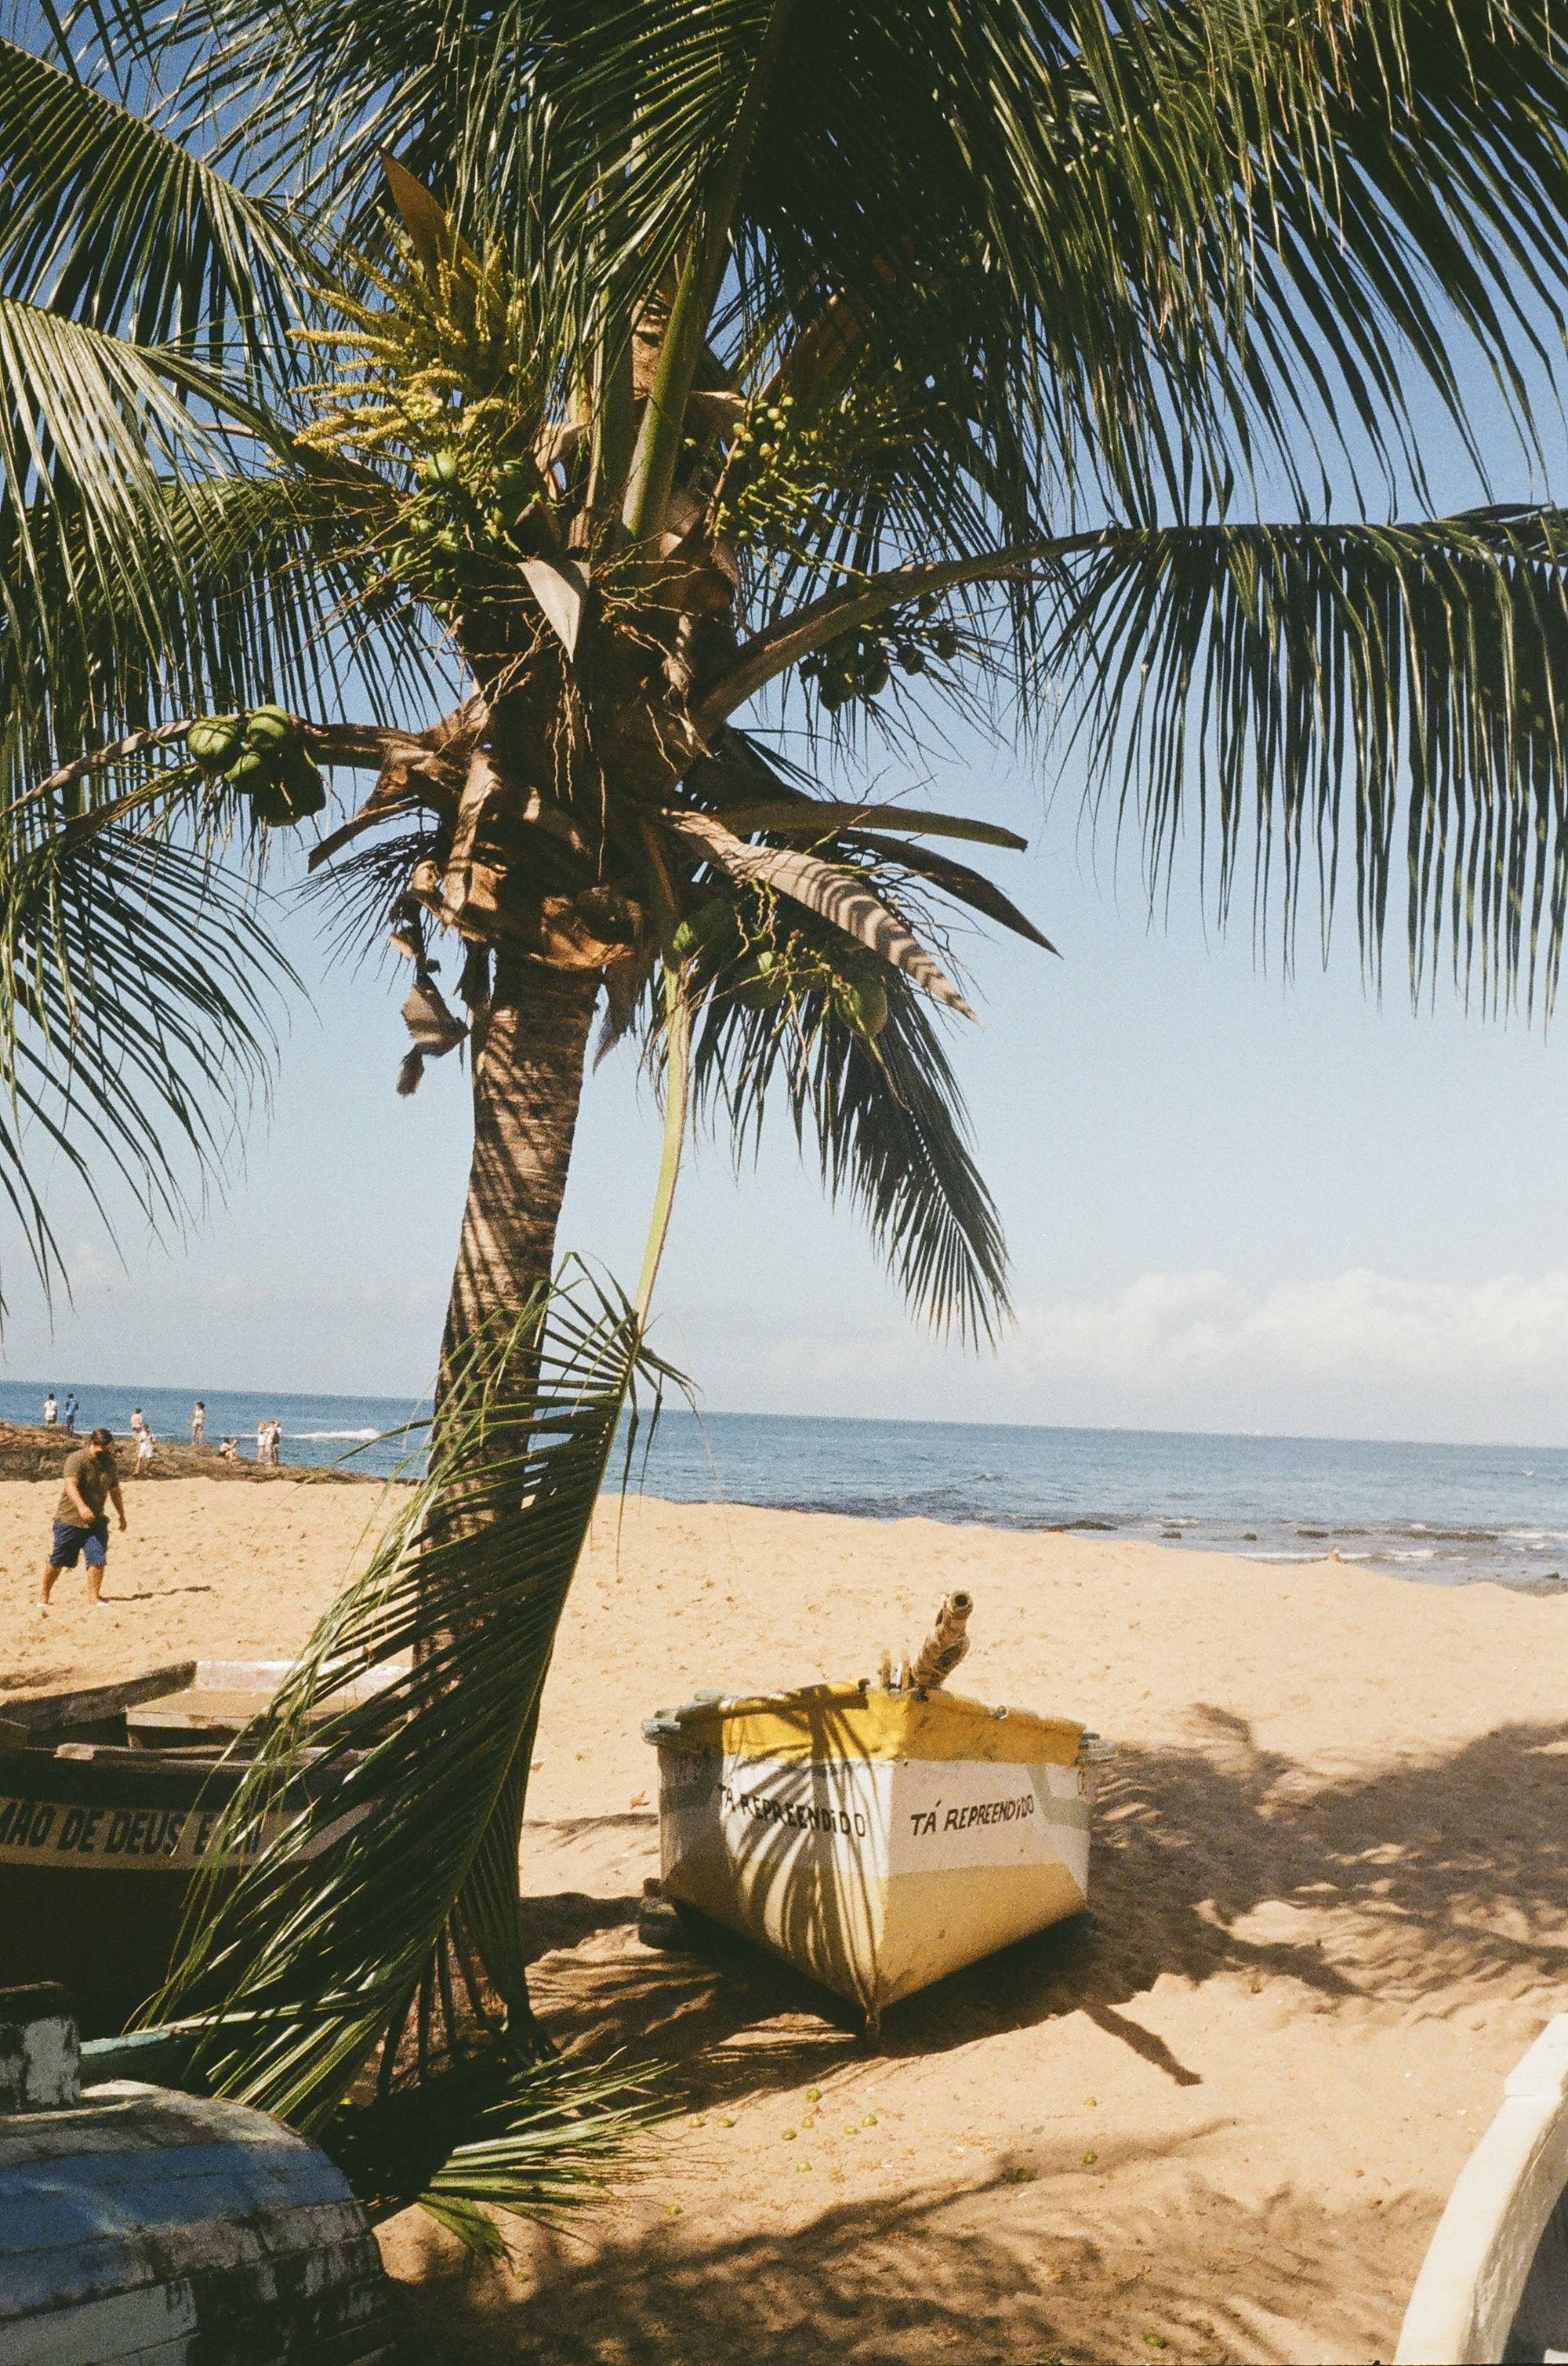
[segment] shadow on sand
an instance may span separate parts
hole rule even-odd
[[[878,2050],[884,2057],[936,2053],[1081,2010],[1182,2085],[1197,2076],[1121,2011],[1166,1972],[1197,1983],[1225,1973],[1301,1981],[1328,2006],[1366,2004],[1443,2014],[1473,2000],[1563,1989],[1568,1965],[1568,1722],[1503,1727],[1449,1754],[1323,1784],[1256,1743],[1242,1719],[1204,1708],[1194,1748],[1122,1752],[1099,1787],[1090,1913],[1072,1919],[948,1977],[889,2011]],[[702,1955],[662,1955],[603,1936],[634,1921],[637,1898],[570,1895],[529,1901],[540,2009],[561,2037],[615,2033],[616,2043],[678,2065],[695,2106],[807,2076],[860,2045],[856,2011],[764,1953],[720,1934]]]
[[[826,2357],[862,2366],[1025,2366],[1138,2357],[1211,2361],[1387,2357],[1430,2227],[1430,2202],[1407,2194],[1352,2214],[1292,2184],[1246,2203],[1211,2180],[1216,2127],[1198,2095],[1189,2133],[1160,2144],[1104,2130],[1092,2180],[1072,2143],[1035,2145],[1018,2180],[1004,2146],[951,2180],[905,2180],[902,2192],[840,2191],[804,2215],[770,2167],[752,2192],[698,2176],[683,2153],[683,2214],[664,2217],[660,2166],[567,2236],[531,2236],[522,2282],[462,2263],[444,2238],[407,2218],[397,2236],[418,2353],[435,2361],[551,2360],[551,2366],[813,2366]],[[1301,1984],[1311,2009],[1341,2017],[1444,2015],[1505,1997],[1560,2003],[1568,1968],[1568,1723],[1510,1725],[1446,1753],[1327,1782],[1259,1747],[1245,1722],[1214,1709],[1198,1712],[1192,1747],[1124,1751],[1100,1788],[1092,1912],[956,1975],[889,2013],[879,2057],[928,2056],[1081,2011],[1179,2085],[1203,2081],[1127,2011],[1160,1975]],[[628,1820],[615,1842],[622,1895],[533,1900],[536,1997],[553,2033],[671,2064],[676,2090],[693,2112],[792,2088],[868,2056],[849,2008],[738,1941],[711,1956],[659,1956],[635,1943],[632,1861],[652,1852],[652,1819]]]
[[[1298,2357],[1292,2328],[1311,2321],[1317,2357],[1386,2357],[1400,2311],[1388,2301],[1390,2248],[1417,2259],[1424,2235],[1418,2205],[1403,2201],[1370,2220],[1326,2209],[1316,2198],[1285,2190],[1254,2211],[1195,2179],[1159,2210],[1118,2202],[1112,2158],[1098,2198],[1064,2206],[1046,2170],[1038,2184],[1013,2185],[1005,2162],[987,2180],[831,2205],[789,2230],[768,2228],[766,2197],[758,2197],[756,2231],[712,2237],[695,2221],[596,2247],[544,2236],[532,2249],[526,2295],[493,2270],[460,2264],[446,2238],[422,2238],[417,2279],[404,2293],[420,2355],[438,2365],[491,2366],[523,2359],[569,2366],[814,2366],[828,2359],[865,2366],[921,2366],[947,2356],[958,2366],[1032,2366],[1141,2358],[1262,2365]]]

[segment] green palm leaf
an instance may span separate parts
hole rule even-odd
[[[6,197],[0,227],[0,287],[68,319],[147,348],[171,347],[216,372],[239,364],[252,376],[274,360],[291,310],[287,289],[300,276],[303,257],[297,241],[265,205],[238,187],[170,130],[92,87],[70,63],[0,39],[0,183]]]
[[[1411,970],[1417,984],[1446,944],[1456,971],[1488,998],[1518,991],[1550,1007],[1557,978],[1568,897],[1568,755],[1561,718],[1568,707],[1568,513],[1491,510],[1394,526],[1260,524],[1161,529],[1109,538],[1061,603],[1052,662],[1076,694],[1092,767],[1121,809],[1137,811],[1155,880],[1168,873],[1189,820],[1211,863],[1219,909],[1224,912],[1251,836],[1261,909],[1276,895],[1289,931],[1308,881],[1316,881],[1326,930],[1338,893],[1341,850],[1349,848],[1361,943],[1373,960],[1402,873]]]
[[[759,1147],[763,1121],[773,1093],[781,1088],[799,1142],[811,1140],[826,1189],[856,1209],[918,1320],[972,1342],[996,1336],[1007,1318],[1006,1256],[998,1212],[969,1151],[959,1090],[924,997],[896,969],[887,975],[888,1021],[872,1042],[841,1022],[828,997],[808,990],[787,1009],[755,1011],[722,994],[708,998],[698,1024],[692,1056],[693,1104],[711,1125],[724,1124],[738,1159]],[[817,921],[830,960],[831,928]]]
[[[7,516],[15,518],[15,556],[34,568],[39,558],[39,490],[68,488],[77,505],[87,552],[101,579],[120,583],[135,593],[162,553],[162,540],[147,546],[166,519],[159,473],[193,457],[200,467],[213,447],[182,397],[203,385],[202,375],[169,348],[146,348],[79,323],[50,310],[0,293],[0,494]]]
[[[456,2068],[476,2041],[487,2055],[498,2042],[507,2078],[526,2061],[532,2041],[515,1870],[530,1748],[557,1623],[621,1423],[640,1385],[656,1394],[673,1375],[644,1346],[640,1319],[628,1301],[579,1271],[517,1323],[497,1326],[470,1344],[442,1410],[428,1478],[413,1491],[356,1579],[327,1615],[281,1691],[263,1742],[214,1837],[219,1863],[193,1910],[186,1951],[155,2010],[192,2027],[196,2076],[308,2129],[330,2129],[379,2049],[382,2098]],[[448,2219],[473,2192],[508,2207],[527,2208],[532,2168],[509,2188],[500,2155],[446,2162],[436,2197]],[[419,2110],[352,2122],[369,2182],[391,2179],[399,2135]],[[307,1797],[287,1790],[308,1750]]]
[[[140,784],[61,827],[25,807],[12,807],[0,853],[0,1089],[9,1100],[12,1121],[0,1135],[0,1177],[14,1206],[28,1202],[28,1238],[45,1282],[57,1264],[51,1236],[26,1180],[40,1139],[53,1146],[98,1205],[105,1206],[99,1164],[119,1177],[142,1207],[177,1225],[194,1204],[184,1160],[201,1177],[228,1163],[238,1108],[267,1081],[273,1042],[272,1001],[277,986],[299,983],[263,928],[252,884],[212,861],[209,843],[224,823],[211,793],[187,767],[151,751],[140,763]]]
[[[0,772],[13,796],[25,796],[54,766],[61,745],[85,753],[129,729],[280,698],[297,711],[333,707],[358,693],[378,703],[430,692],[434,670],[415,618],[391,618],[364,632],[363,527],[353,503],[331,480],[228,473],[189,476],[157,485],[141,539],[118,545],[114,566],[100,572],[91,559],[79,506],[67,500],[33,539],[40,556],[34,573],[2,563],[10,542],[0,513]],[[124,580],[128,544],[134,556],[135,581]]]

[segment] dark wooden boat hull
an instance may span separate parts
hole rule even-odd
[[[285,1666],[281,1663],[186,1661],[108,1684],[0,1704],[0,1987],[56,1979],[68,1989],[84,2035],[118,2034],[165,1981],[196,1877],[210,1867],[215,1833],[268,1720]],[[319,1753],[307,1747],[277,1804],[280,1820],[293,1801],[339,1778],[314,1765]],[[378,1672],[340,1690],[334,1706],[368,1696],[387,1675]]]
[[[241,1767],[179,1764],[162,1754],[114,1749],[73,1758],[39,1749],[0,1757],[0,1986],[53,1978],[67,1986],[85,2034],[106,2034],[119,2030],[162,1983],[169,1966],[194,1877],[206,1862],[218,1817],[240,1778]]]

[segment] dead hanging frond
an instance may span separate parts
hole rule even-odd
[[[401,1066],[398,1086],[398,1094],[406,1097],[418,1087],[426,1058],[444,1056],[465,1040],[468,1030],[454,1014],[442,997],[428,970],[418,980],[403,1004],[401,1013],[414,1043]]]

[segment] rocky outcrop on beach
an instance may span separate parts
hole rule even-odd
[[[199,1447],[159,1438],[151,1465],[138,1481],[199,1478],[255,1482],[284,1481],[317,1484],[382,1484],[369,1472],[332,1467],[292,1465],[259,1466],[252,1459],[226,1459],[214,1445]],[[72,1436],[60,1427],[0,1422],[0,1480],[44,1480],[58,1477],[69,1454],[86,1442],[82,1432]],[[122,1480],[130,1480],[135,1470],[135,1443],[129,1434],[118,1434],[116,1443]]]

